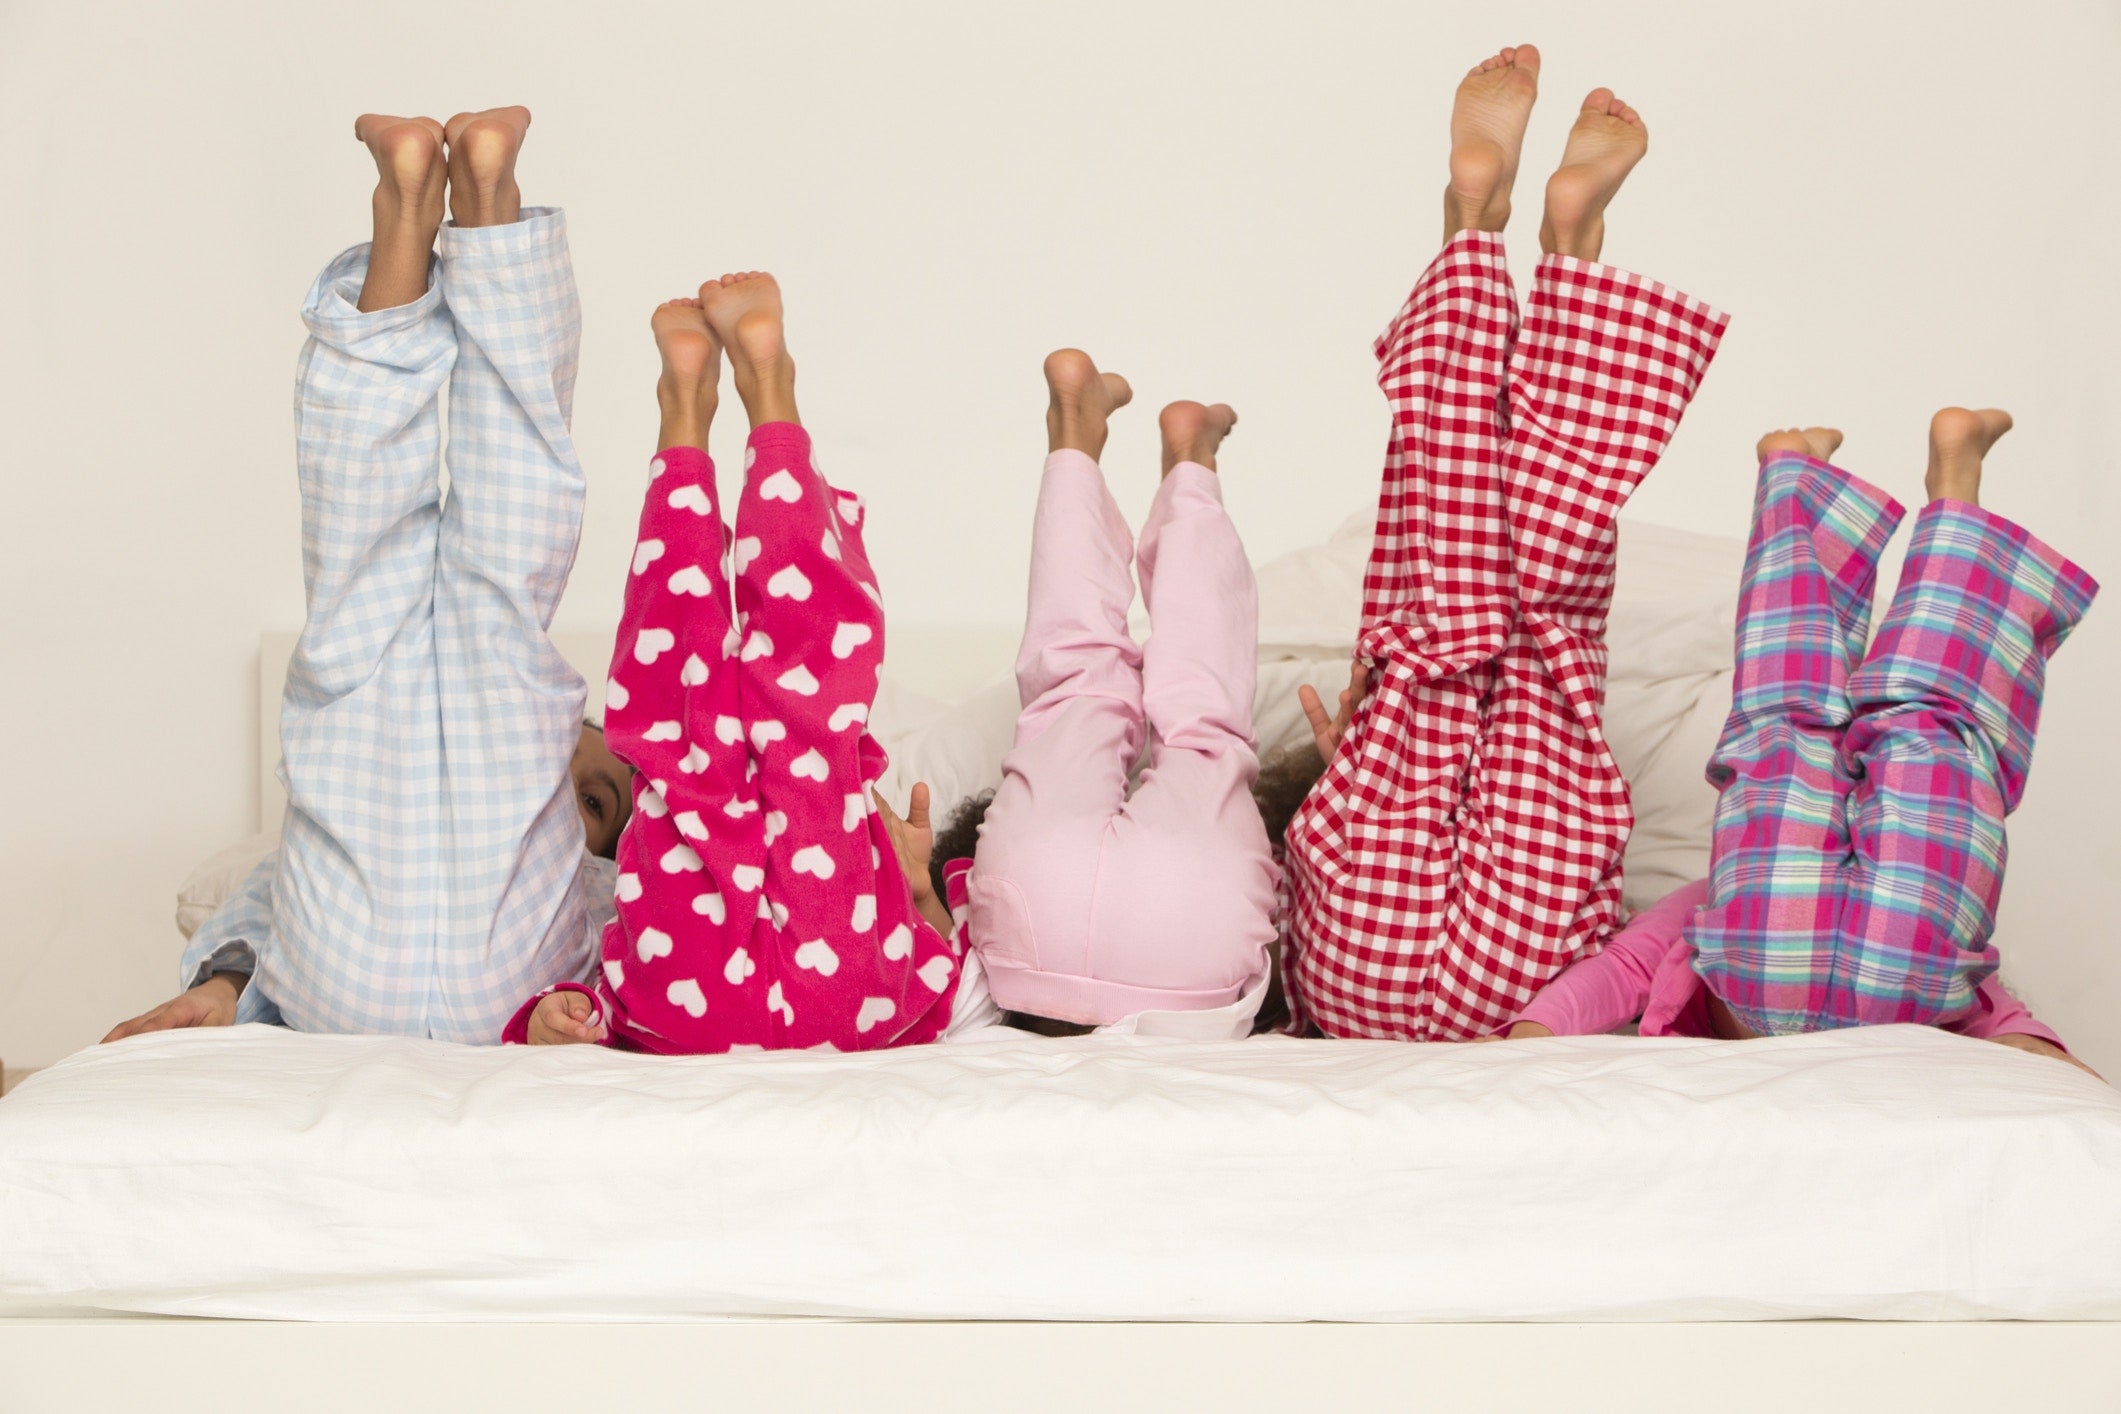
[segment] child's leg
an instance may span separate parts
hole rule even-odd
[[[579,736],[585,693],[581,679],[553,648],[546,632],[572,566],[581,524],[584,481],[568,429],[580,334],[579,309],[560,212],[495,204],[486,194],[504,188],[529,115],[519,108],[462,116],[450,123],[456,221],[441,231],[441,287],[456,325],[458,354],[450,385],[449,498],[443,513],[436,578],[436,652],[444,742],[444,808],[449,824],[450,915],[438,938],[437,1035],[460,1040],[491,1040],[525,991],[587,973],[593,946],[578,878],[584,836],[569,767]]]
[[[1819,1006],[1849,846],[1843,808],[1851,784],[1841,759],[1842,736],[1849,720],[1848,680],[1864,644],[1879,556],[1903,513],[1893,498],[1825,462],[1840,436],[1819,428],[1800,439],[1809,454],[1798,453],[1787,436],[1766,438],[1738,608],[1732,708],[1708,768],[1709,780],[1718,787],[1708,902],[1687,928],[1700,974],[1743,1026],[1761,1032],[1801,1030]]]
[[[765,879],[753,991],[762,999],[770,1046],[866,1049],[934,1040],[950,1017],[958,976],[956,951],[920,917],[871,791],[888,758],[866,729],[886,646],[881,598],[863,546],[861,501],[827,483],[814,464],[808,435],[796,421],[792,367],[782,342],[780,294],[771,277],[757,274],[711,282],[701,292],[706,315],[727,346],[735,380],[753,424],[734,552],[736,609],[742,636],[739,696],[764,811]]]
[[[1376,346],[1382,387],[1394,411],[1356,655],[1371,664],[1369,690],[1322,777],[1289,825],[1285,855],[1290,893],[1288,974],[1292,1004],[1332,1036],[1425,1036],[1431,961],[1456,852],[1456,821],[1498,655],[1513,619],[1511,551],[1505,522],[1498,410],[1517,317],[1500,236],[1521,137],[1534,95],[1537,53],[1527,46],[1500,54],[1465,79],[1453,115],[1452,185],[1446,197],[1447,243]]]
[[[374,241],[338,256],[313,285],[303,311],[311,336],[301,355],[297,384],[297,460],[302,500],[307,622],[288,668],[280,727],[288,807],[272,890],[271,938],[257,941],[257,970],[246,996],[276,1004],[286,1023],[302,1030],[423,1033],[429,1029],[433,989],[432,942],[445,895],[430,861],[444,848],[432,618],[439,499],[437,402],[457,352],[451,322],[427,275],[444,186],[440,126],[430,121],[370,117],[358,127],[379,167]]]
[[[1858,864],[1845,877],[1836,948],[1820,1024],[1949,1023],[1974,1006],[1974,990],[1998,965],[1990,939],[2007,856],[2004,820],[2022,795],[2033,749],[2048,660],[2087,611],[2098,587],[2085,572],[2021,528],[1974,503],[1982,455],[2009,422],[2003,413],[1940,412],[1932,427],[1932,479],[1968,478],[1965,488],[1930,501],[1919,515],[1902,578],[1870,653],[1848,682],[1854,717],[1843,743],[1854,786],[1848,801],[1849,848]]]
[[[1050,453],[1043,470],[1034,522],[1025,627],[1015,668],[1021,704],[1013,746],[1001,762],[1001,779],[984,818],[974,867],[968,878],[969,935],[979,947],[998,1006],[1079,1022],[1085,999],[1079,986],[1059,993],[1051,975],[1076,971],[1091,937],[1105,834],[1125,802],[1129,772],[1144,742],[1141,655],[1127,628],[1135,540],[1110,493],[1096,459],[1105,443],[1107,416],[1132,397],[1124,379],[1099,372],[1086,354],[1064,349],[1047,358]]]
[[[1179,403],[1165,409],[1161,421],[1167,470],[1139,538],[1138,571],[1153,630],[1143,650],[1143,695],[1152,743],[1150,765],[1117,822],[1097,904],[1101,974],[1174,995],[1164,1008],[1221,1006],[1235,1000],[1268,969],[1278,871],[1252,791],[1258,772],[1253,716],[1257,660],[1257,590],[1245,549],[1225,510],[1214,457],[1235,418],[1227,406]]]
[[[765,877],[762,814],[742,727],[737,635],[731,613],[726,531],[716,503],[713,468],[705,449],[720,363],[720,349],[694,300],[662,305],[652,321],[665,372],[658,390],[663,414],[606,691],[606,740],[613,752],[634,768],[634,808],[618,843],[617,917],[605,930],[596,992],[614,1042],[654,1051],[701,1052],[767,1042],[765,1005],[745,983],[758,969],[750,954]],[[510,1026],[510,1039],[521,1039],[527,1007]]]
[[[1459,853],[1434,980],[1434,1033],[1456,1039],[1486,1034],[1506,1022],[1567,964],[1598,944],[1619,922],[1621,860],[1632,826],[1628,786],[1603,737],[1601,720],[1607,659],[1604,635],[1614,580],[1615,518],[1636,485],[1659,460],[1717,348],[1727,317],[1690,298],[1632,274],[1551,253],[1540,264],[1510,364],[1505,488],[1519,614],[1503,652],[1458,822]],[[1594,171],[1616,188],[1640,150],[1639,144],[1583,148],[1586,131],[1610,145],[1642,128],[1603,111],[1609,97],[1599,111],[1582,114],[1561,171]],[[1546,230],[1560,228],[1551,201]]]

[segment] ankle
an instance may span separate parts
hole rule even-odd
[[[658,381],[657,394],[660,416],[658,447],[689,446],[705,451],[708,431],[718,404],[718,396],[714,389],[682,386],[667,377]]]

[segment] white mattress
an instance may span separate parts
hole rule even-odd
[[[1016,1036],[852,1058],[808,1053],[669,1060],[589,1049],[475,1049],[414,1040],[307,1036],[248,1027],[155,1035],[84,1052],[32,1078],[0,1105],[0,1313],[71,1308],[257,1317],[384,1319],[661,1319],[732,1315],[1371,1320],[2121,1317],[2121,1095],[2062,1063],[1923,1029],[1893,1028],[1738,1044],[1598,1037],[1486,1046]]]

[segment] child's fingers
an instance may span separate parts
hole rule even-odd
[[[894,833],[905,823],[892,808],[877,788],[871,788],[872,799],[879,813]]]
[[[1298,687],[1299,702],[1306,717],[1315,734],[1322,734],[1331,727],[1331,719],[1324,710],[1322,701],[1315,689],[1307,683]]]
[[[909,810],[906,819],[909,826],[916,831],[929,830],[930,790],[925,782],[917,782],[912,788],[909,799]]]

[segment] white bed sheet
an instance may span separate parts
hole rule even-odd
[[[246,1317],[382,1319],[669,1319],[743,1315],[1108,1319],[1361,1320],[2121,1317],[2121,1096],[2072,1067],[1976,1041],[1905,1027],[1736,1044],[1600,1037],[1470,1047],[1256,1039],[1235,1044],[1018,1035],[857,1057],[807,1053],[670,1060],[588,1049],[478,1049],[417,1040],[311,1036],[250,1027],[156,1035],[83,1052],[32,1078],[0,1105],[0,1312],[72,1308]]]

